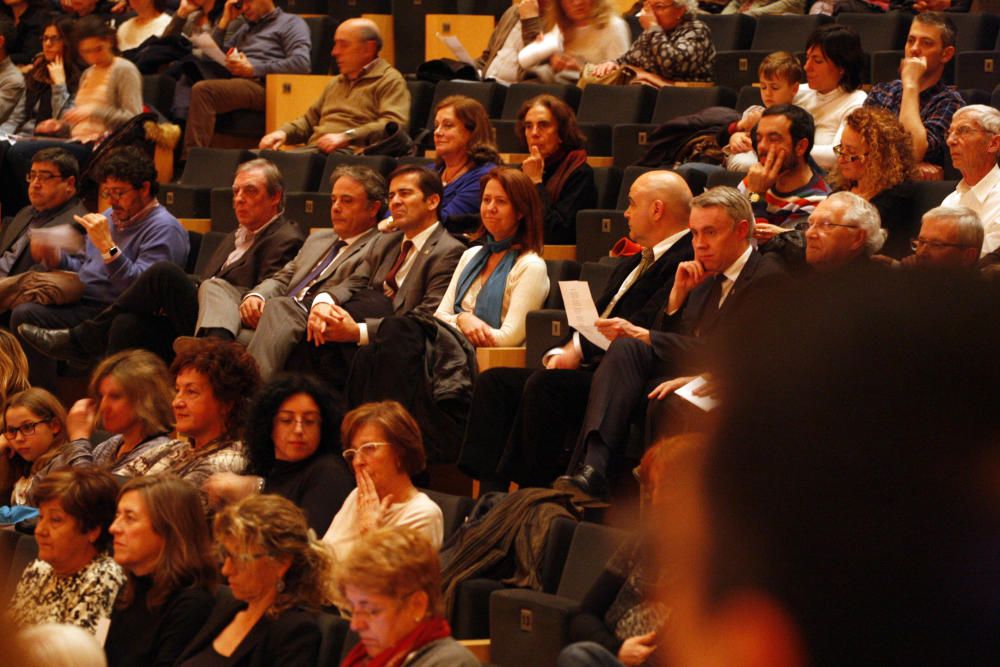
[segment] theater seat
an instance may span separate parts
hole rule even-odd
[[[210,214],[210,194],[212,188],[231,186],[233,174],[239,164],[253,158],[251,153],[242,149],[224,149],[196,147],[192,148],[178,183],[161,184],[157,197],[160,202],[178,218],[207,218]]]

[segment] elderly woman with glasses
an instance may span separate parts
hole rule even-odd
[[[413,485],[411,477],[425,468],[425,453],[419,426],[402,405],[394,400],[360,405],[345,416],[341,426],[341,440],[344,456],[355,472],[357,488],[349,495],[322,540],[330,545],[338,561],[347,557],[359,537],[378,528],[404,526],[412,527],[422,532],[435,548],[439,548],[443,539],[443,517],[440,509],[432,500]]]
[[[201,667],[207,665],[314,665],[318,663],[321,639],[316,613],[332,600],[333,561],[328,551],[309,528],[304,514],[287,499],[272,494],[250,497],[226,508],[215,517],[214,532],[221,569],[231,592],[220,594],[205,624],[174,664],[184,667]]]

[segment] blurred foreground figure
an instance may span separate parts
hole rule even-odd
[[[840,275],[835,282],[822,277],[784,290],[782,308],[750,308],[739,338],[718,357],[724,405],[702,472],[685,502],[672,502],[669,517],[660,516],[665,551],[678,569],[677,585],[663,594],[673,611],[667,646],[671,665],[885,665],[996,664],[1000,643],[1000,510],[997,479],[1000,468],[997,399],[1000,376],[1000,322],[985,315],[997,304],[997,288],[958,275],[892,274],[876,284],[859,276]]]

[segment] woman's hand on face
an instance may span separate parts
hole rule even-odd
[[[380,500],[374,484],[369,474],[364,469],[356,473],[356,479],[358,491],[358,522],[361,534],[378,528],[382,525],[385,513],[394,500],[391,494]]]
[[[61,56],[57,56],[53,61],[47,63],[47,67],[50,78],[54,85],[65,85],[66,81],[64,64]]]
[[[521,167],[522,172],[532,180],[536,185],[543,182],[544,160],[537,146],[533,146],[529,149],[531,154],[522,162]]]
[[[489,325],[472,313],[464,312],[459,314],[455,321],[458,327],[470,342],[476,347],[494,347],[496,344],[492,329]]]
[[[93,399],[85,398],[76,401],[67,414],[66,421],[66,427],[67,435],[70,440],[83,439],[88,439],[93,432],[96,419],[96,403]]]

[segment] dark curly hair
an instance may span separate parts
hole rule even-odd
[[[275,463],[275,450],[272,436],[275,418],[282,404],[290,397],[299,394],[308,394],[319,407],[321,420],[319,445],[314,456],[323,453],[340,454],[339,426],[343,415],[337,407],[333,394],[325,385],[313,377],[299,374],[281,374],[263,386],[252,403],[246,439],[251,455],[255,473],[266,478]]]
[[[148,154],[135,146],[125,146],[113,150],[107,154],[95,168],[95,181],[102,184],[106,179],[111,178],[129,183],[136,189],[141,189],[144,183],[148,182],[150,186],[150,194],[155,196],[158,190],[157,174],[154,162]]]
[[[226,437],[233,439],[239,436],[248,418],[251,398],[257,390],[261,382],[257,363],[242,345],[234,342],[211,338],[200,338],[180,347],[170,369],[175,378],[181,371],[189,369],[198,371],[206,377],[211,385],[214,397],[221,403],[230,407],[225,421]]]

